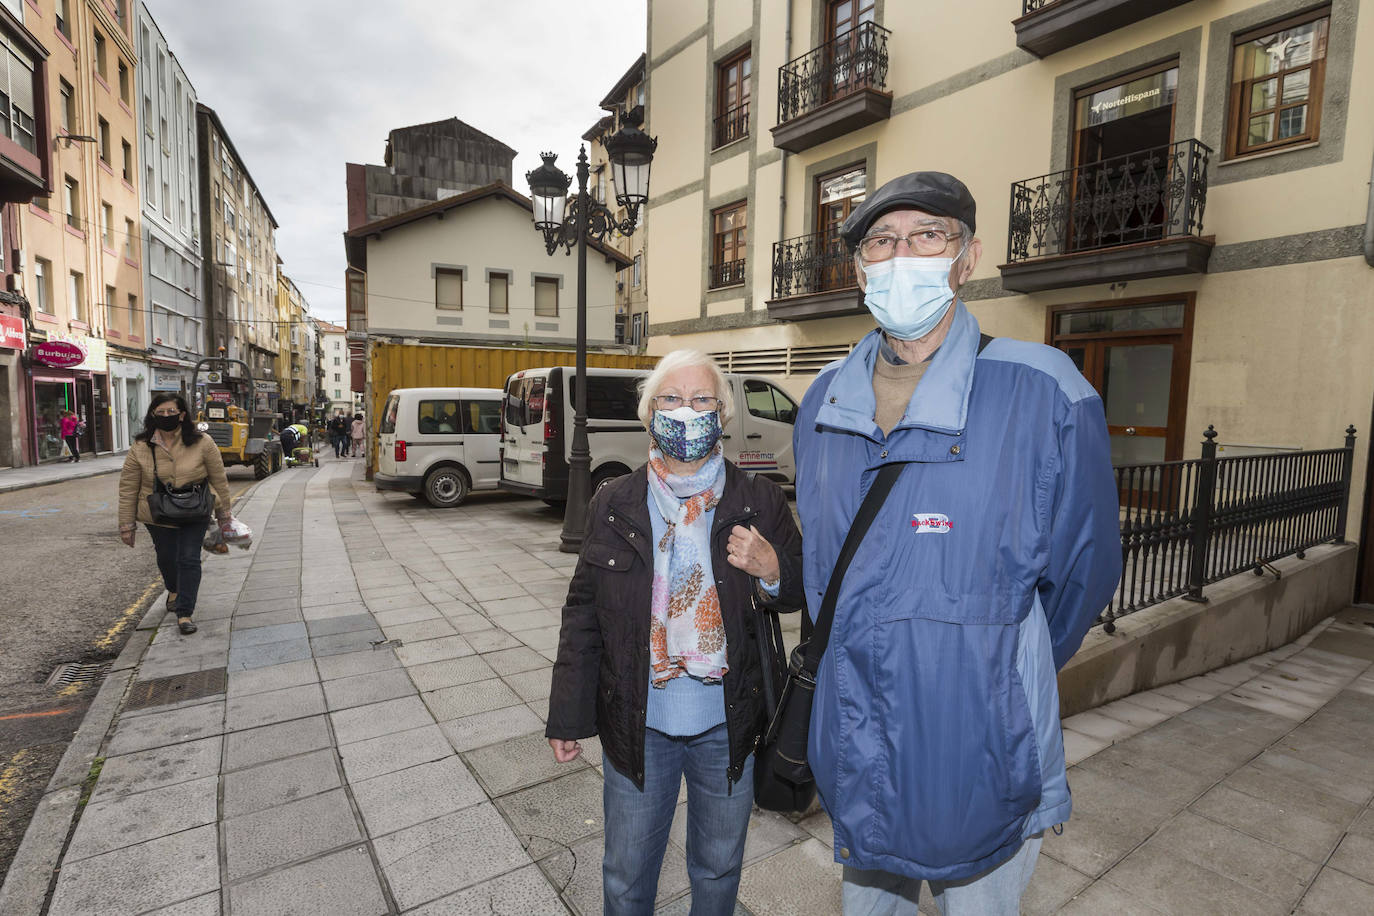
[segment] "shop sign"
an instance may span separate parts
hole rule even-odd
[[[274,380],[254,380],[254,391],[261,393],[276,393],[278,390],[278,382]]]
[[[179,371],[174,370],[154,368],[151,390],[160,391],[179,390],[181,386]]]
[[[34,359],[45,365],[58,368],[73,368],[78,366],[86,360],[87,354],[79,345],[71,341],[59,339],[41,342],[35,345],[32,355]]]
[[[234,400],[232,392],[227,390],[213,390],[208,392],[208,401],[218,403],[233,404]]]
[[[26,348],[26,329],[22,317],[4,314],[0,314],[0,348],[7,348],[21,350]]]

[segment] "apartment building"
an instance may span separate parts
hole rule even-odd
[[[355,403],[360,404],[361,390],[352,390],[349,369],[349,347],[345,328],[323,321],[315,322],[321,346],[320,380],[322,397],[318,399],[330,415],[337,411],[342,411],[351,415],[355,408]]]
[[[588,143],[588,155],[591,174],[589,190],[593,198],[613,210],[618,221],[624,222],[626,209],[617,205],[611,165],[603,140],[617,132],[624,118],[634,119],[649,133],[645,100],[645,55],[641,54],[601,101],[599,106],[607,113],[582,135]],[[647,235],[644,229],[644,212],[641,208],[636,232],[628,236],[618,234],[605,241],[623,255],[630,264],[616,278],[615,313],[615,343],[639,349],[646,345],[649,322],[648,306],[649,302],[648,283],[644,254]]]
[[[23,289],[31,307],[30,354],[26,375],[32,431],[29,459],[41,462],[60,458],[57,423],[61,410],[72,409],[87,422],[82,451],[104,452],[127,447],[134,429],[129,414],[130,402],[141,420],[151,379],[142,278],[143,247],[139,235],[140,214],[137,187],[136,56],[127,4],[88,0],[25,0],[24,28],[47,46],[45,99],[51,123],[42,126],[50,138],[51,193],[19,211],[18,240],[23,262]]]
[[[136,113],[139,121],[138,143],[141,167],[135,175],[141,191],[142,280],[146,301],[148,349],[153,390],[175,391],[191,397],[194,365],[205,353],[207,327],[204,294],[196,131],[196,91],[145,3],[138,3],[136,30],[138,52]]]
[[[279,328],[277,365],[279,369],[279,385],[278,412],[296,418],[305,417],[312,404],[314,385],[313,362],[307,359],[312,345],[307,330],[310,324],[307,304],[297,285],[278,266],[277,275],[277,319]]]
[[[36,197],[44,197],[52,190],[51,123],[47,107],[48,53],[44,42],[24,24],[27,16],[40,33],[38,14],[22,0],[0,1],[0,38],[4,48],[3,93],[6,103],[0,119],[0,269],[5,279],[0,292],[0,467],[26,465],[36,460],[35,427],[32,405],[33,385],[27,362],[34,329],[20,228],[22,215]]]
[[[1348,423],[1360,427],[1348,534],[1356,539],[1369,514],[1369,421],[1374,395],[1367,354],[1374,352],[1374,212],[1370,194],[1374,123],[1374,14],[1355,0],[1164,0],[983,0],[935,5],[862,0],[763,0],[758,3],[649,1],[648,100],[657,137],[645,256],[655,285],[650,351],[690,345],[716,354],[728,368],[770,373],[799,397],[822,367],[873,328],[837,228],[870,190],[909,170],[943,170],[963,178],[977,200],[983,257],[962,296],[986,333],[1044,342],[1065,350],[1103,395],[1116,463],[1193,458],[1209,424],[1231,450],[1339,447]],[[1374,551],[1362,559],[1374,582]]]
[[[278,357],[280,330],[277,318],[277,296],[275,231],[278,225],[215,109],[197,102],[197,145],[199,194],[202,201],[200,227],[203,256],[204,297],[208,324],[207,353],[216,354],[222,347],[226,356],[246,363],[255,379],[259,379],[259,409],[271,409],[280,392]]]

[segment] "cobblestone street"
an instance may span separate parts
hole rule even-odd
[[[237,512],[256,532],[252,550],[208,558],[194,637],[147,619],[109,677],[52,785],[0,897],[4,914],[36,913],[61,852],[49,914],[424,914],[600,912],[601,776],[597,742],[573,764],[556,765],[542,735],[560,608],[575,558],[556,551],[559,518],[539,502],[487,494],[447,512],[372,490],[355,462],[327,459],[322,468],[283,472],[256,486]],[[1356,913],[1374,897],[1374,612],[1351,609],[1289,646],[1239,665],[1123,700],[1066,721],[1075,812],[1062,836],[1048,836],[1025,907],[1027,913]],[[839,879],[824,813],[794,821],[756,811],[749,835],[739,913],[839,913]],[[660,913],[688,912],[683,823],[678,819],[660,880]],[[90,794],[64,852],[70,816],[84,790]]]

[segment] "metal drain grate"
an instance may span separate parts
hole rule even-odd
[[[63,687],[73,684],[81,684],[97,682],[103,678],[109,669],[110,663],[100,663],[86,664],[73,662],[58,665],[46,680],[46,687]]]
[[[227,668],[221,667],[138,682],[130,691],[125,707],[129,710],[176,703],[226,693]]]

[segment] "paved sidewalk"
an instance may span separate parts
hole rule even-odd
[[[59,462],[40,465],[0,469],[0,493],[70,480],[91,477],[119,471],[122,467],[125,459],[125,452],[107,454],[96,457],[83,457],[80,462]]]
[[[127,914],[527,914],[600,913],[601,760],[595,739],[572,765],[556,765],[541,734],[561,605],[574,558],[555,551],[560,521],[538,502],[480,493],[458,510],[437,511],[353,479],[358,463],[325,459],[322,467],[273,475],[238,510],[257,535],[252,551],[207,558],[196,635],[186,639],[165,621],[140,660],[133,658],[101,690],[124,704],[90,780],[79,755],[54,779],[53,805],[90,793],[57,872],[51,916]],[[1212,674],[1122,700],[1066,721],[1076,815],[1060,836],[1048,836],[1024,909],[1028,913],[1360,913],[1374,898],[1374,611],[1351,609],[1284,649]],[[823,813],[799,821],[756,811],[749,835],[739,913],[838,914],[839,882]],[[660,913],[688,913],[682,817],[678,817],[660,880]],[[47,882],[39,835],[29,847],[22,880]]]

